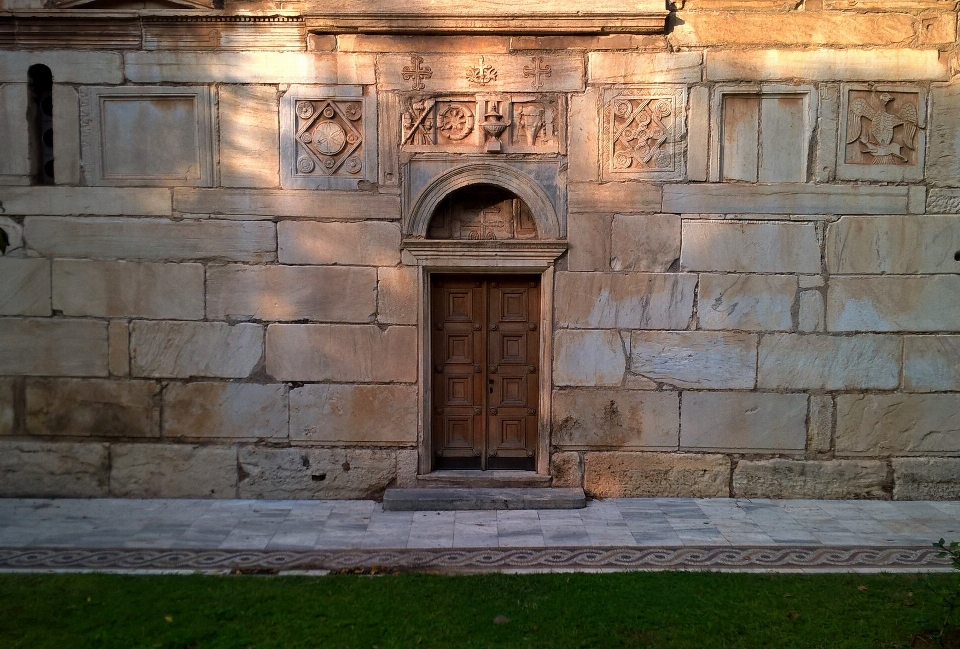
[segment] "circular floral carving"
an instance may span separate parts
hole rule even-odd
[[[334,117],[335,112],[332,106],[329,105],[324,108],[322,112],[323,116],[329,119]]]
[[[358,103],[349,103],[347,104],[342,104],[341,107],[348,118],[352,121],[358,120],[362,115],[362,106]]]
[[[314,105],[310,102],[305,101],[303,102],[299,102],[297,106],[297,115],[302,119],[308,119],[313,116],[314,112]]]
[[[614,167],[620,169],[629,168],[632,164],[632,156],[628,154],[621,152],[617,152],[614,157]]]
[[[313,160],[308,157],[304,156],[298,159],[297,164],[297,168],[298,172],[303,173],[309,173],[313,171],[315,167]]]
[[[325,155],[335,155],[345,148],[347,138],[344,129],[338,124],[332,121],[325,121],[320,123],[314,131],[313,138],[314,145],[319,152]]]
[[[466,106],[452,105],[439,114],[439,128],[449,140],[459,141],[464,139],[474,130],[475,119],[473,113]]]
[[[358,135],[355,133],[351,132],[347,134],[347,142],[350,144],[355,144],[359,139]]]
[[[336,163],[333,157],[325,156],[321,156],[321,162],[325,168],[330,169],[334,167]]]
[[[632,113],[633,109],[630,101],[624,100],[617,100],[614,105],[614,109],[615,115],[619,118],[626,118]]]
[[[300,140],[303,142],[307,144],[311,143],[313,138],[312,134],[308,131],[303,133],[300,136]]]
[[[361,161],[358,157],[352,156],[345,161],[344,165],[344,169],[349,173],[354,174],[359,173],[362,167]]]

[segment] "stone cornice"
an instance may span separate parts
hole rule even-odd
[[[668,11],[651,12],[649,13],[588,13],[524,14],[483,16],[431,13],[363,14],[340,13],[334,14],[308,14],[306,18],[308,30],[316,33],[429,34],[484,33],[513,34],[593,34],[616,33],[651,34],[664,33]]]

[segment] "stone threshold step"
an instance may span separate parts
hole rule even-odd
[[[430,487],[426,488],[406,489],[394,488],[386,490],[383,500],[384,511],[493,510],[546,509],[575,509],[584,508],[587,503],[582,488],[452,487]]]
[[[514,487],[532,488],[537,487],[549,487],[553,478],[549,475],[538,474],[532,471],[514,470],[441,470],[417,476],[417,487]]]

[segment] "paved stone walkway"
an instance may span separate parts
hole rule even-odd
[[[930,544],[940,538],[960,539],[960,502],[919,502],[701,499],[654,499],[593,500],[582,510],[538,510],[431,512],[384,512],[380,504],[370,501],[142,500],[97,499],[91,500],[0,499],[0,569],[177,569],[194,570],[273,566],[276,570],[346,568],[377,565],[464,570],[501,569],[579,569],[693,567],[709,568],[892,569],[943,569]]]

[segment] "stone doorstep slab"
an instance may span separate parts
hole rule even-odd
[[[478,487],[523,488],[550,487],[552,480],[552,476],[521,470],[488,470],[484,471],[470,470],[441,470],[417,476],[417,487]]]
[[[383,510],[388,511],[440,511],[463,510],[521,510],[544,509],[580,509],[586,507],[586,498],[583,490],[579,488],[449,487],[429,487],[427,488],[405,489],[394,488],[386,490],[383,500]]]

